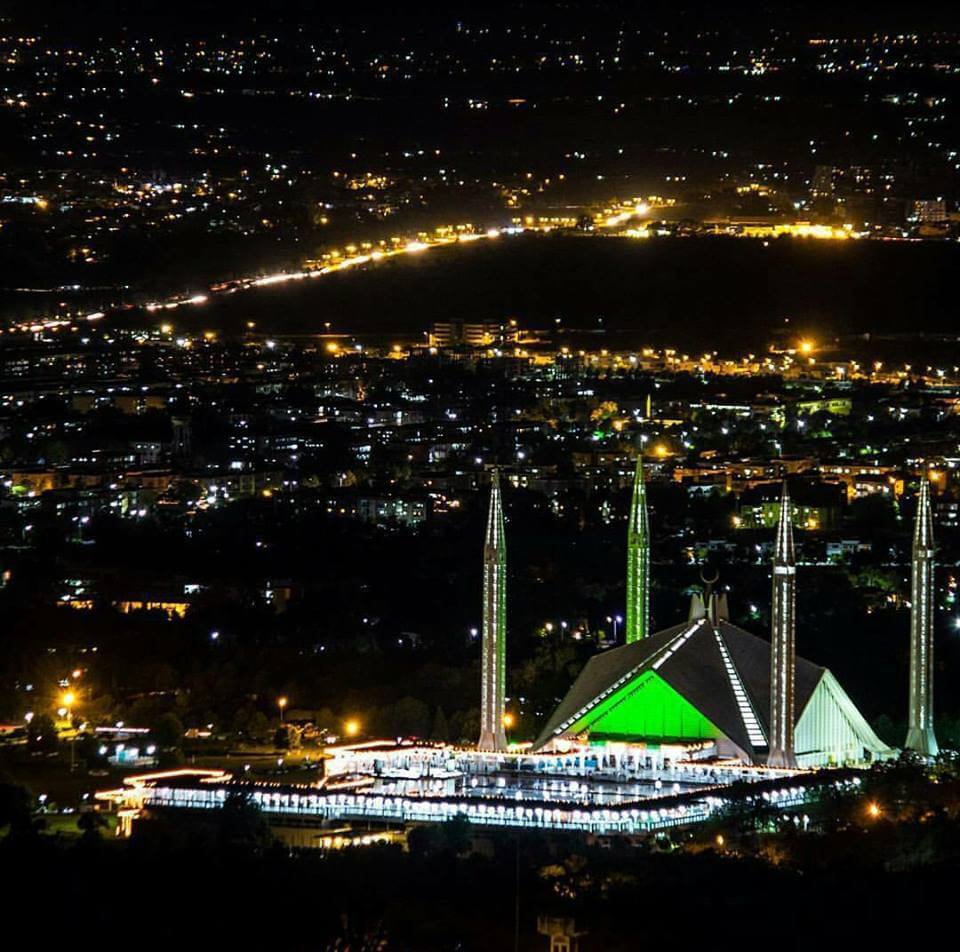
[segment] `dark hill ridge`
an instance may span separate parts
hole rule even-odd
[[[632,240],[628,239],[526,236],[445,249],[293,285],[251,290],[214,300],[189,318],[227,329],[254,319],[263,332],[320,332],[328,320],[342,333],[419,333],[438,320],[516,317],[526,326],[547,327],[560,317],[565,327],[607,331],[627,346],[666,344],[699,349],[762,347],[782,332],[816,335],[820,340],[852,334],[945,333],[956,331],[953,276],[960,261],[960,250],[955,244],[920,244],[784,239],[768,242],[713,238]]]

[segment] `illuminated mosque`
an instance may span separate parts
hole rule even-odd
[[[824,787],[855,787],[859,777],[799,775],[798,770],[831,765],[860,764],[897,755],[878,738],[832,672],[795,655],[796,565],[789,494],[783,489],[774,550],[770,641],[730,623],[726,597],[708,582],[705,593],[693,597],[686,621],[656,633],[649,633],[650,547],[642,463],[638,460],[628,528],[626,645],[599,652],[588,662],[531,747],[508,744],[504,730],[507,591],[505,522],[498,476],[493,474],[489,518],[484,541],[481,728],[477,749],[418,743],[415,739],[349,743],[327,749],[323,777],[311,784],[293,784],[235,778],[226,770],[184,768],[125,778],[122,787],[96,793],[118,811],[118,835],[129,835],[134,820],[158,810],[201,814],[221,808],[232,791],[243,790],[290,843],[297,846],[373,842],[389,833],[370,831],[370,823],[389,826],[444,822],[460,815],[479,828],[515,827],[600,835],[647,835],[706,822],[727,802],[735,783],[751,783],[758,796],[783,811],[797,810],[821,796]],[[922,481],[913,539],[908,750],[928,759],[937,753],[932,716],[934,549],[929,484]],[[316,832],[343,823],[359,823],[355,839]]]
[[[534,752],[558,753],[585,746],[638,753],[676,747],[678,756],[693,759],[732,759],[746,765],[786,769],[862,763],[895,756],[898,752],[881,741],[830,670],[796,655],[796,568],[790,498],[784,483],[774,547],[770,641],[730,623],[726,596],[708,582],[704,594],[694,594],[686,621],[655,633],[649,633],[650,541],[642,460],[638,459],[628,526],[625,644],[593,655],[532,744]],[[503,727],[506,632],[506,539],[499,479],[494,473],[484,551],[481,722],[478,750],[495,752],[507,749]],[[922,481],[913,540],[909,734],[904,747],[927,757],[937,754],[932,718],[933,540],[929,485]]]

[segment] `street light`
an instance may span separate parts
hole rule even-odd
[[[344,733],[349,737],[355,737],[359,734],[361,725],[358,720],[352,718],[344,721]]]
[[[284,722],[284,711],[288,703],[288,699],[286,696],[282,696],[277,699],[277,704],[279,709],[280,715],[280,723],[283,724]]]

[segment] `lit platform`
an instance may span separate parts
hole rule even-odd
[[[399,824],[443,822],[462,815],[478,827],[511,827],[603,835],[636,835],[702,823],[728,802],[732,783],[754,783],[757,797],[790,811],[816,798],[824,783],[859,783],[850,772],[838,772],[830,777],[720,763],[679,763],[648,768],[645,758],[628,768],[622,761],[615,764],[586,750],[554,757],[520,752],[495,755],[444,747],[367,745],[334,750],[328,775],[315,786],[235,780],[227,771],[187,769],[128,777],[123,788],[97,793],[98,800],[114,804],[123,821],[118,832],[129,835],[131,821],[147,810],[211,811],[220,808],[232,793],[247,794],[272,823],[326,824],[348,822]]]

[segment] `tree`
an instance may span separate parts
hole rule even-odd
[[[263,738],[268,734],[269,728],[269,722],[266,716],[262,711],[256,710],[251,715],[248,721],[247,730],[250,736],[254,738]]]
[[[461,715],[460,720],[459,737],[455,736],[454,739],[460,741],[470,743],[475,743],[480,731],[480,713],[479,708],[471,708]]]
[[[249,848],[262,848],[271,845],[274,840],[272,832],[260,809],[249,793],[238,791],[229,793],[218,815],[218,838],[223,845],[238,846]]]
[[[300,733],[294,726],[285,724],[279,726],[274,733],[273,743],[275,748],[285,750],[296,749],[301,746],[301,740]]]
[[[873,722],[872,726],[878,737],[886,743],[895,746],[900,738],[900,733],[889,716],[885,713],[878,716]]]
[[[446,743],[450,738],[448,721],[442,707],[438,706],[435,715],[431,732],[431,738],[436,741]]]
[[[852,526],[862,530],[871,532],[884,531],[892,532],[897,530],[898,526],[897,513],[894,503],[885,497],[875,494],[854,500],[848,508],[847,517]]]
[[[415,856],[425,857],[437,853],[442,847],[442,838],[439,825],[435,824],[414,825],[407,834],[407,843],[410,853]]]
[[[52,717],[46,714],[40,714],[33,717],[27,727],[28,748],[33,751],[41,751],[47,753],[54,753],[58,748],[59,740],[55,723]]]
[[[80,814],[77,821],[77,826],[82,832],[82,840],[89,842],[99,842],[102,838],[101,831],[108,825],[105,817],[97,811],[87,810]]]
[[[396,703],[394,711],[394,733],[398,736],[410,736],[425,737],[429,728],[429,709],[423,701],[412,697],[405,697]]]
[[[0,782],[0,829],[9,826],[11,833],[26,831],[32,829],[32,813],[33,803],[31,795],[27,789],[17,784],[6,782]]]
[[[153,729],[154,738],[161,749],[179,749],[182,745],[184,734],[184,726],[178,717],[169,711],[158,718]]]
[[[445,847],[457,856],[463,855],[469,851],[471,845],[470,828],[470,822],[464,814],[459,814],[441,825]]]

